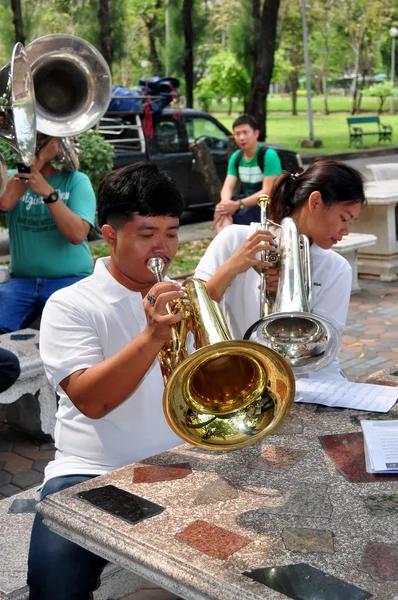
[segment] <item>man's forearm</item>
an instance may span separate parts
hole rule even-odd
[[[6,188],[3,194],[0,198],[0,210],[7,211],[7,212],[13,209],[26,191],[27,187],[24,183],[19,181],[17,177],[14,174],[7,182]]]
[[[74,373],[59,384],[73,403],[85,416],[94,419],[98,419],[103,417],[125,401],[135,390],[153,363],[164,343],[152,339],[145,330],[130,342],[117,354],[87,369]]]
[[[67,240],[73,244],[79,244],[83,242],[87,235],[90,228],[90,225],[74,212],[59,198],[55,203],[47,204],[52,217],[59,231]]]

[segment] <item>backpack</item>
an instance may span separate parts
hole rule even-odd
[[[267,152],[267,147],[263,145],[259,147],[259,149],[257,157],[257,163],[262,173],[264,170],[265,158],[266,150]],[[240,150],[237,155],[235,161],[235,168],[238,173],[238,169],[239,165],[244,154],[244,150]]]
[[[291,171],[298,170],[296,162],[295,164],[291,165],[292,158],[287,155],[293,155],[293,153],[284,151],[281,152],[275,149],[278,155],[281,162],[282,171]],[[265,162],[266,154],[268,147],[264,145],[261,145],[258,152],[257,159],[257,163],[262,172],[264,171],[264,166]],[[235,161],[235,168],[238,173],[239,165],[244,154],[244,150],[240,150],[237,155]]]

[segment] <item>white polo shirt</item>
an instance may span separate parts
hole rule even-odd
[[[74,474],[102,474],[181,444],[181,439],[170,429],[163,414],[162,401],[164,386],[159,364],[156,359],[138,387],[122,404],[100,419],[91,419],[83,415],[74,405],[59,385],[63,379],[78,370],[88,368],[116,354],[145,328],[146,320],[141,293],[130,291],[114,279],[107,269],[109,258],[97,260],[93,275],[53,294],[46,304],[42,317],[40,335],[40,352],[48,379],[60,396],[55,432],[55,443],[57,450],[54,461],[50,462],[45,471],[45,480],[61,475]]]
[[[313,282],[312,298],[310,309],[312,313],[328,319],[333,323],[341,334],[345,325],[350,298],[352,278],[351,267],[346,259],[332,250],[325,250],[313,243],[310,248]],[[222,307],[234,339],[242,339],[246,331],[254,322],[260,318],[260,276],[250,267],[247,271],[236,276],[226,291],[221,302]],[[196,269],[195,277],[208,281],[216,272],[241,246],[254,232],[257,228],[257,224],[249,225],[231,225],[225,228],[214,238]],[[340,372],[337,358],[326,368],[310,373],[307,377],[319,379],[339,379],[343,377]],[[278,237],[281,229],[271,228],[272,233]]]

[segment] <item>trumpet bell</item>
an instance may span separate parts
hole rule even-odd
[[[29,166],[33,163],[36,147],[36,116],[34,86],[31,71],[25,50],[21,43],[17,43],[14,47],[10,63],[0,70],[0,113],[4,113],[0,122],[0,137],[18,153],[21,160],[25,165]]]
[[[40,132],[56,137],[67,137],[79,134],[91,128],[105,113],[111,98],[111,76],[109,68],[104,58],[96,48],[81,38],[69,35],[53,34],[36,39],[26,47],[27,56],[31,67],[36,97],[37,128]]]
[[[163,399],[164,414],[170,426],[178,436],[190,444],[211,450],[228,450],[240,448],[250,445],[269,435],[279,426],[289,413],[295,394],[295,380],[291,369],[285,360],[273,350],[252,342],[234,341],[221,341],[201,348],[188,357],[177,367],[168,380]]]
[[[286,313],[275,313],[261,319],[252,325],[245,334],[244,339],[263,344],[279,353],[288,361],[296,376],[305,374],[327,367],[335,358],[339,350],[339,335],[335,326],[329,321],[311,313],[298,311]]]

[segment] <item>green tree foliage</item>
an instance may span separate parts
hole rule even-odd
[[[205,78],[201,79],[196,88],[195,95],[201,102],[203,109],[208,110],[210,100],[215,98],[220,99],[226,97],[231,107],[232,100],[235,96],[246,103],[250,85],[250,79],[244,67],[239,64],[233,54],[227,51],[221,51],[209,59],[206,70],[208,74]]]
[[[383,82],[377,83],[373,85],[366,90],[366,94],[371,97],[375,97],[379,98],[379,105],[378,114],[381,114],[383,111],[383,106],[386,99],[387,98],[394,94],[394,97],[398,97],[398,89],[392,87],[391,82],[385,81]]]

